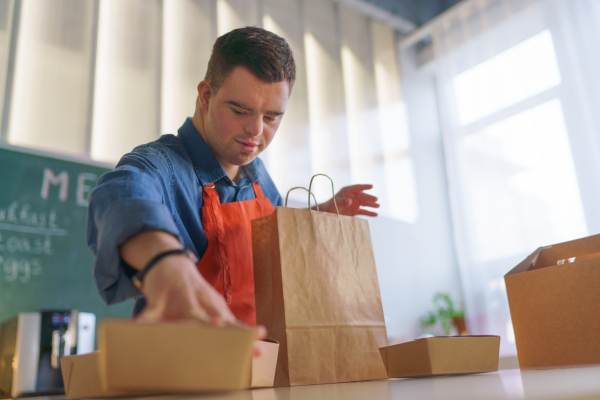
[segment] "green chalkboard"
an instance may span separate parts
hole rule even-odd
[[[106,167],[35,154],[5,145],[0,148],[0,322],[20,312],[29,312],[44,309],[75,309],[96,314],[97,321],[107,316],[129,316],[133,305],[132,301],[108,307],[102,300],[97,291],[92,273],[94,258],[86,245],[87,196],[101,175],[111,169]]]

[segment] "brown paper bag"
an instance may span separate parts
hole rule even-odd
[[[269,336],[281,343],[274,386],[288,386],[382,379],[388,378],[378,349],[387,345],[387,337],[368,222],[363,219],[316,211],[277,207],[273,214],[252,221],[252,232],[257,323],[266,326]]]

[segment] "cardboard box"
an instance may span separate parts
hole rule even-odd
[[[126,393],[104,390],[100,379],[99,362],[100,352],[96,351],[92,353],[81,355],[74,355],[65,357],[61,357],[60,362],[65,390],[67,399],[90,398],[103,398],[125,396],[153,394],[149,392],[145,393],[141,392],[137,393]]]
[[[77,355],[61,358],[61,365],[67,398],[94,398],[187,392],[223,391],[253,387],[273,386],[279,345],[276,341],[256,342],[263,351],[262,356],[250,359],[255,331],[250,328],[214,328],[191,323],[161,324],[139,324],[129,321],[112,320],[102,324],[100,330],[100,350],[86,355]]]
[[[489,372],[498,371],[500,336],[450,336],[448,337],[436,337],[417,339],[413,341],[380,348],[380,353],[389,378],[416,377]]]
[[[592,256],[600,251],[600,234],[576,240],[539,248],[505,276],[505,281],[516,342],[519,365],[521,369],[537,369],[578,366],[600,364],[600,281],[600,258]],[[575,257],[575,261],[557,265],[559,260],[565,260]]]
[[[273,387],[277,362],[279,349],[279,343],[275,340],[267,339],[263,341],[255,341],[256,345],[263,351],[261,356],[252,358],[251,378],[250,387],[252,388],[265,387]]]
[[[246,388],[250,379],[252,347],[256,333],[254,329],[238,327],[224,329],[200,325],[192,322],[148,324],[141,324],[126,320],[107,320],[101,324],[99,331],[100,373],[104,389],[109,391],[128,392],[150,391],[164,393],[222,391]]]

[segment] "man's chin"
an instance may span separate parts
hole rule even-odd
[[[233,157],[232,158],[229,162],[234,165],[240,166],[244,166],[249,164],[253,161],[258,157],[259,152],[255,152],[257,153],[240,155]]]

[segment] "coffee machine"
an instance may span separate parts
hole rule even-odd
[[[95,345],[95,329],[96,319],[94,314],[81,312],[74,310],[53,310],[28,313],[20,313],[15,317],[0,324],[0,395],[15,397],[58,394],[64,393],[64,389],[60,365],[60,357],[75,354],[84,354],[94,351]]]

